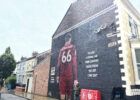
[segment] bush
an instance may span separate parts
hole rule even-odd
[[[6,81],[6,82],[7,85],[11,84],[11,88],[14,89],[16,86],[16,76],[12,75],[8,77]]]

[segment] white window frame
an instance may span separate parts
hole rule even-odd
[[[33,60],[32,63],[32,69],[35,65],[35,62]]]
[[[135,80],[135,84],[136,84],[140,85],[140,80],[138,72],[138,68],[136,60],[136,56],[135,49],[140,49],[140,43],[138,44],[132,44],[132,56],[134,69]]]
[[[132,35],[136,36],[137,38],[138,36],[138,26],[135,20],[130,16],[129,17],[129,23],[131,34]]]
[[[29,62],[27,65],[27,70],[29,70],[30,66]]]

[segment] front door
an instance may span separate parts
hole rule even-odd
[[[27,81],[26,92],[28,92],[29,82],[29,78]]]

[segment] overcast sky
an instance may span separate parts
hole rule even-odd
[[[0,53],[1,55],[4,51],[6,47],[10,46],[12,51],[17,61],[18,60],[19,60],[21,56],[23,56],[30,57],[33,50],[34,51],[38,51],[39,53],[47,50],[51,49],[51,38],[56,29],[61,21],[66,12],[70,5],[71,1],[72,0],[0,0]],[[140,13],[140,4],[139,0],[130,0],[133,4],[139,11]]]

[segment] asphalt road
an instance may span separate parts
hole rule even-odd
[[[27,99],[17,96],[11,94],[5,93],[7,94],[1,94],[1,99],[0,100],[27,100]]]

